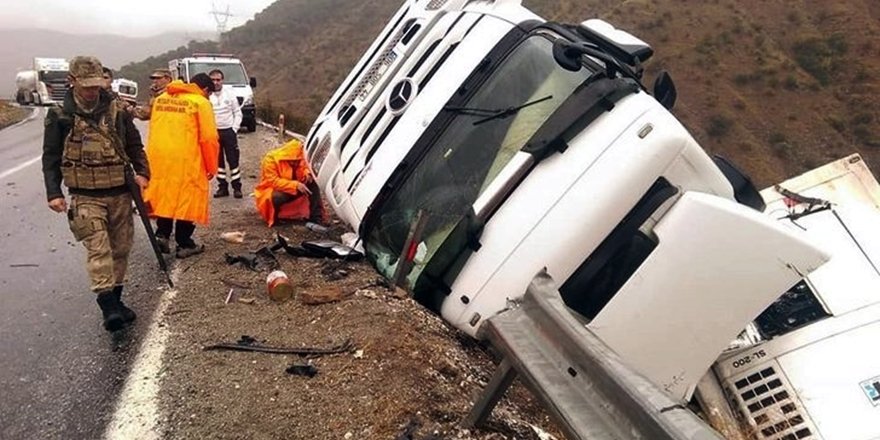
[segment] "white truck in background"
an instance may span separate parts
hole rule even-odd
[[[33,104],[38,105],[49,105],[62,102],[67,91],[69,82],[68,81],[69,65],[68,61],[62,58],[42,58],[36,57],[33,62],[36,75],[36,79],[34,86]]]
[[[188,82],[191,77],[199,73],[207,74],[216,69],[223,72],[224,80],[224,87],[230,87],[237,98],[242,110],[242,127],[253,133],[256,129],[256,110],[253,89],[257,87],[256,77],[249,77],[243,63],[235,55],[227,54],[196,53],[189,57],[169,61],[168,67],[172,73],[172,78]]]
[[[667,74],[658,76],[651,96],[641,81],[642,65],[654,52],[645,42],[598,19],[574,25],[547,22],[521,6],[520,1],[406,0],[325,106],[309,132],[304,149],[328,204],[362,239],[368,260],[381,274],[411,292],[418,301],[467,334],[476,336],[482,323],[505,310],[524,293],[533,276],[544,268],[558,283],[564,302],[587,322],[586,326],[631,366],[675,398],[689,399],[701,377],[742,329],[781,294],[824,263],[829,256],[804,235],[762,214],[764,202],[749,180],[726,161],[709,157],[668,109],[675,103],[675,88]]]
[[[123,78],[115,78],[111,83],[111,89],[118,94],[120,98],[134,105],[137,101],[138,85],[135,81]]]
[[[36,85],[37,75],[35,71],[31,70],[27,70],[17,72],[15,80],[16,88],[16,92],[15,99],[18,104],[23,105],[31,105],[37,102],[38,97]]]
[[[872,440],[880,438],[880,338],[880,186],[860,156],[853,154],[762,191],[769,215],[788,227],[800,231],[832,253],[831,261],[808,275],[780,297],[751,324],[736,342],[736,347],[725,352],[717,361],[709,374],[720,384],[727,401],[704,402],[707,412],[729,403],[736,420],[729,424],[739,425],[744,437],[763,440],[816,439]]]

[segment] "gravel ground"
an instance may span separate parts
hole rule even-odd
[[[487,428],[467,430],[459,426],[494,371],[494,364],[485,349],[398,291],[387,289],[367,263],[297,258],[279,252],[277,260],[297,290],[294,299],[281,303],[272,302],[266,294],[267,263],[254,272],[238,263],[228,266],[225,254],[240,255],[274,242],[275,231],[297,243],[322,236],[296,223],[269,229],[258,216],[251,196],[238,200],[233,198],[213,199],[211,227],[197,229],[196,237],[207,246],[205,254],[172,263],[179,269],[178,292],[162,323],[171,331],[170,346],[166,349],[161,382],[161,425],[165,438],[342,439],[547,439],[546,431],[561,437],[549,418],[518,382],[496,408]],[[306,356],[230,351],[207,351],[203,347],[224,342],[235,342],[245,335],[267,346],[334,348],[350,340],[352,348],[340,354]],[[261,128],[257,132],[239,135],[246,195],[257,183],[261,155],[276,145],[277,136]],[[226,243],[219,234],[233,231],[245,232],[244,243]],[[312,377],[290,374],[285,371],[295,363],[318,372]],[[329,236],[335,239],[346,230],[334,219]],[[233,300],[225,304],[231,288]]]

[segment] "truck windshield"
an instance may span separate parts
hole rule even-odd
[[[224,84],[248,84],[248,79],[241,64],[231,63],[191,62],[193,63],[189,63],[189,74],[190,78],[199,73],[208,73],[216,69],[223,72]]]
[[[412,268],[406,276],[406,287],[415,290],[417,285],[424,285],[423,272],[434,280],[427,284],[436,284],[436,279],[448,274],[448,268],[460,260],[473,229],[472,205],[508,162],[575,89],[594,73],[585,67],[576,72],[564,70],[554,61],[551,36],[533,35],[520,43],[474,93],[467,103],[456,107],[447,106],[441,116],[452,114],[453,118],[428,148],[421,160],[409,170],[407,177],[382,205],[370,230],[365,232],[365,244],[368,258],[385,277],[393,278],[411,226],[421,211],[424,228],[413,248],[407,250],[415,253]]]
[[[67,82],[68,72],[69,71],[66,70],[62,71],[39,71],[39,80],[45,82]]]

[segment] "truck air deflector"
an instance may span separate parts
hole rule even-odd
[[[601,115],[612,109],[615,103],[624,97],[639,92],[640,88],[639,84],[630,79],[620,78],[602,78],[597,80],[587,82],[579,87],[551,116],[523,147],[521,151],[532,154],[538,163],[555,151],[563,152],[567,147],[567,142]]]

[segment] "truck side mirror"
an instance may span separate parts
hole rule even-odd
[[[249,80],[249,84],[251,88],[256,88],[257,86],[257,81],[255,77],[250,77]]]
[[[668,110],[672,109],[677,98],[677,90],[671,77],[666,71],[662,71],[655,80],[653,86],[653,95],[658,102],[665,108]]]

